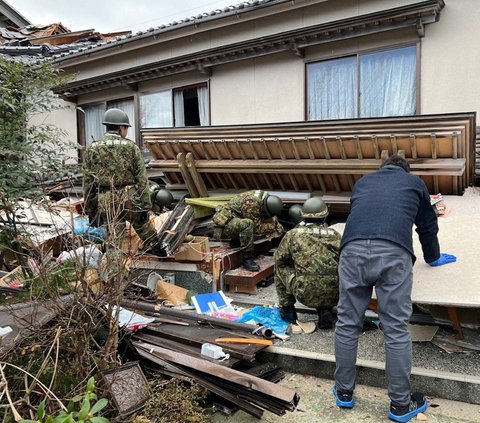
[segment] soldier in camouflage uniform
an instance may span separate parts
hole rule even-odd
[[[232,239],[239,238],[240,245],[243,249],[243,260],[242,264],[247,270],[254,271],[259,271],[259,266],[252,258],[254,235],[261,235],[266,236],[270,239],[279,236],[283,233],[283,227],[278,221],[276,217],[282,211],[283,205],[280,198],[261,190],[245,192],[231,199],[226,205],[218,207],[212,221],[216,224],[215,238],[227,238]]]
[[[152,208],[146,169],[142,153],[137,145],[132,141],[126,138],[130,124],[126,113],[118,109],[110,109],[105,112],[103,124],[108,128],[106,134],[99,140],[95,141],[86,149],[84,158],[83,173],[84,208],[89,217],[92,224],[99,226],[105,225],[109,221],[124,222],[128,220],[143,239],[147,236],[152,236],[151,231],[147,230],[148,211]]]
[[[297,319],[296,311],[294,305],[297,300],[308,307],[316,308],[319,316],[319,327],[323,329],[332,328],[332,319],[331,308],[337,304],[339,293],[338,276],[337,271],[339,258],[340,234],[326,225],[325,220],[328,214],[328,210],[322,199],[318,197],[313,197],[305,202],[302,211],[303,221],[285,235],[275,253],[275,284],[279,300],[280,312],[283,319],[291,323],[295,323]]]

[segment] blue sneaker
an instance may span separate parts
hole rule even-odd
[[[353,391],[348,392],[342,391],[337,391],[336,386],[334,386],[332,391],[335,398],[336,405],[339,407],[344,408],[350,409],[354,407],[355,403],[355,401],[353,398]]]
[[[390,410],[387,416],[390,419],[397,422],[404,423],[409,421],[420,413],[425,411],[427,409],[428,405],[427,401],[425,397],[422,393],[416,392],[411,395],[411,400],[409,404],[405,406],[399,406],[392,402],[391,401]]]

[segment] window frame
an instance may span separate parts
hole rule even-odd
[[[416,108],[415,115],[421,115],[421,97],[420,93],[421,71],[421,44],[419,40],[415,42],[408,42],[380,47],[367,48],[348,53],[342,53],[327,55],[321,59],[315,58],[304,60],[304,121],[315,121],[308,119],[308,112],[309,102],[308,87],[307,68],[309,64],[322,62],[350,57],[356,57],[357,87],[357,100],[358,108],[356,117],[349,119],[370,119],[359,116],[360,110],[360,67],[360,62],[359,57],[362,55],[376,53],[410,47],[415,47],[416,69],[416,94],[415,98],[416,104]]]
[[[182,128],[182,127],[175,126],[176,117],[175,116],[175,112],[174,95],[175,91],[179,91],[191,89],[196,88],[203,86],[207,88],[208,97],[207,101],[208,105],[208,115],[209,127],[211,124],[211,106],[210,83],[209,78],[208,80],[191,84],[185,85],[172,86],[168,88],[162,88],[140,91],[136,94],[138,94],[138,129],[140,133],[143,128],[140,124],[140,97],[143,95],[153,94],[166,91],[170,91],[171,95],[172,124],[171,128]],[[169,128],[171,127],[161,127],[164,128]]]
[[[130,100],[133,102],[134,116],[129,118],[137,122],[138,111],[136,107],[136,96],[137,95],[133,94],[129,96],[123,96],[116,98],[111,98],[99,101],[94,101],[81,104],[77,104],[77,108],[82,110],[77,110],[77,123],[78,127],[77,129],[79,144],[83,147],[87,146],[85,129],[86,131],[85,122],[85,113],[84,108],[87,107],[103,105],[106,111],[109,103],[121,101]],[[139,141],[139,136],[138,125],[135,125],[135,139]],[[137,145],[140,145],[138,141],[136,141]]]

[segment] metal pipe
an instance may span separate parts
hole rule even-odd
[[[148,312],[152,314],[158,314],[175,317],[188,320],[193,320],[203,324],[211,324],[228,329],[246,331],[244,332],[253,333],[257,330],[259,326],[242,323],[233,322],[225,319],[217,318],[193,312],[172,309],[155,304],[139,301],[128,300],[124,299],[120,304],[124,307],[131,308]]]

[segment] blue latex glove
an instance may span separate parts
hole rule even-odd
[[[444,253],[441,253],[439,258],[436,260],[428,264],[431,266],[439,266],[450,263],[455,262],[456,262],[456,256]]]

